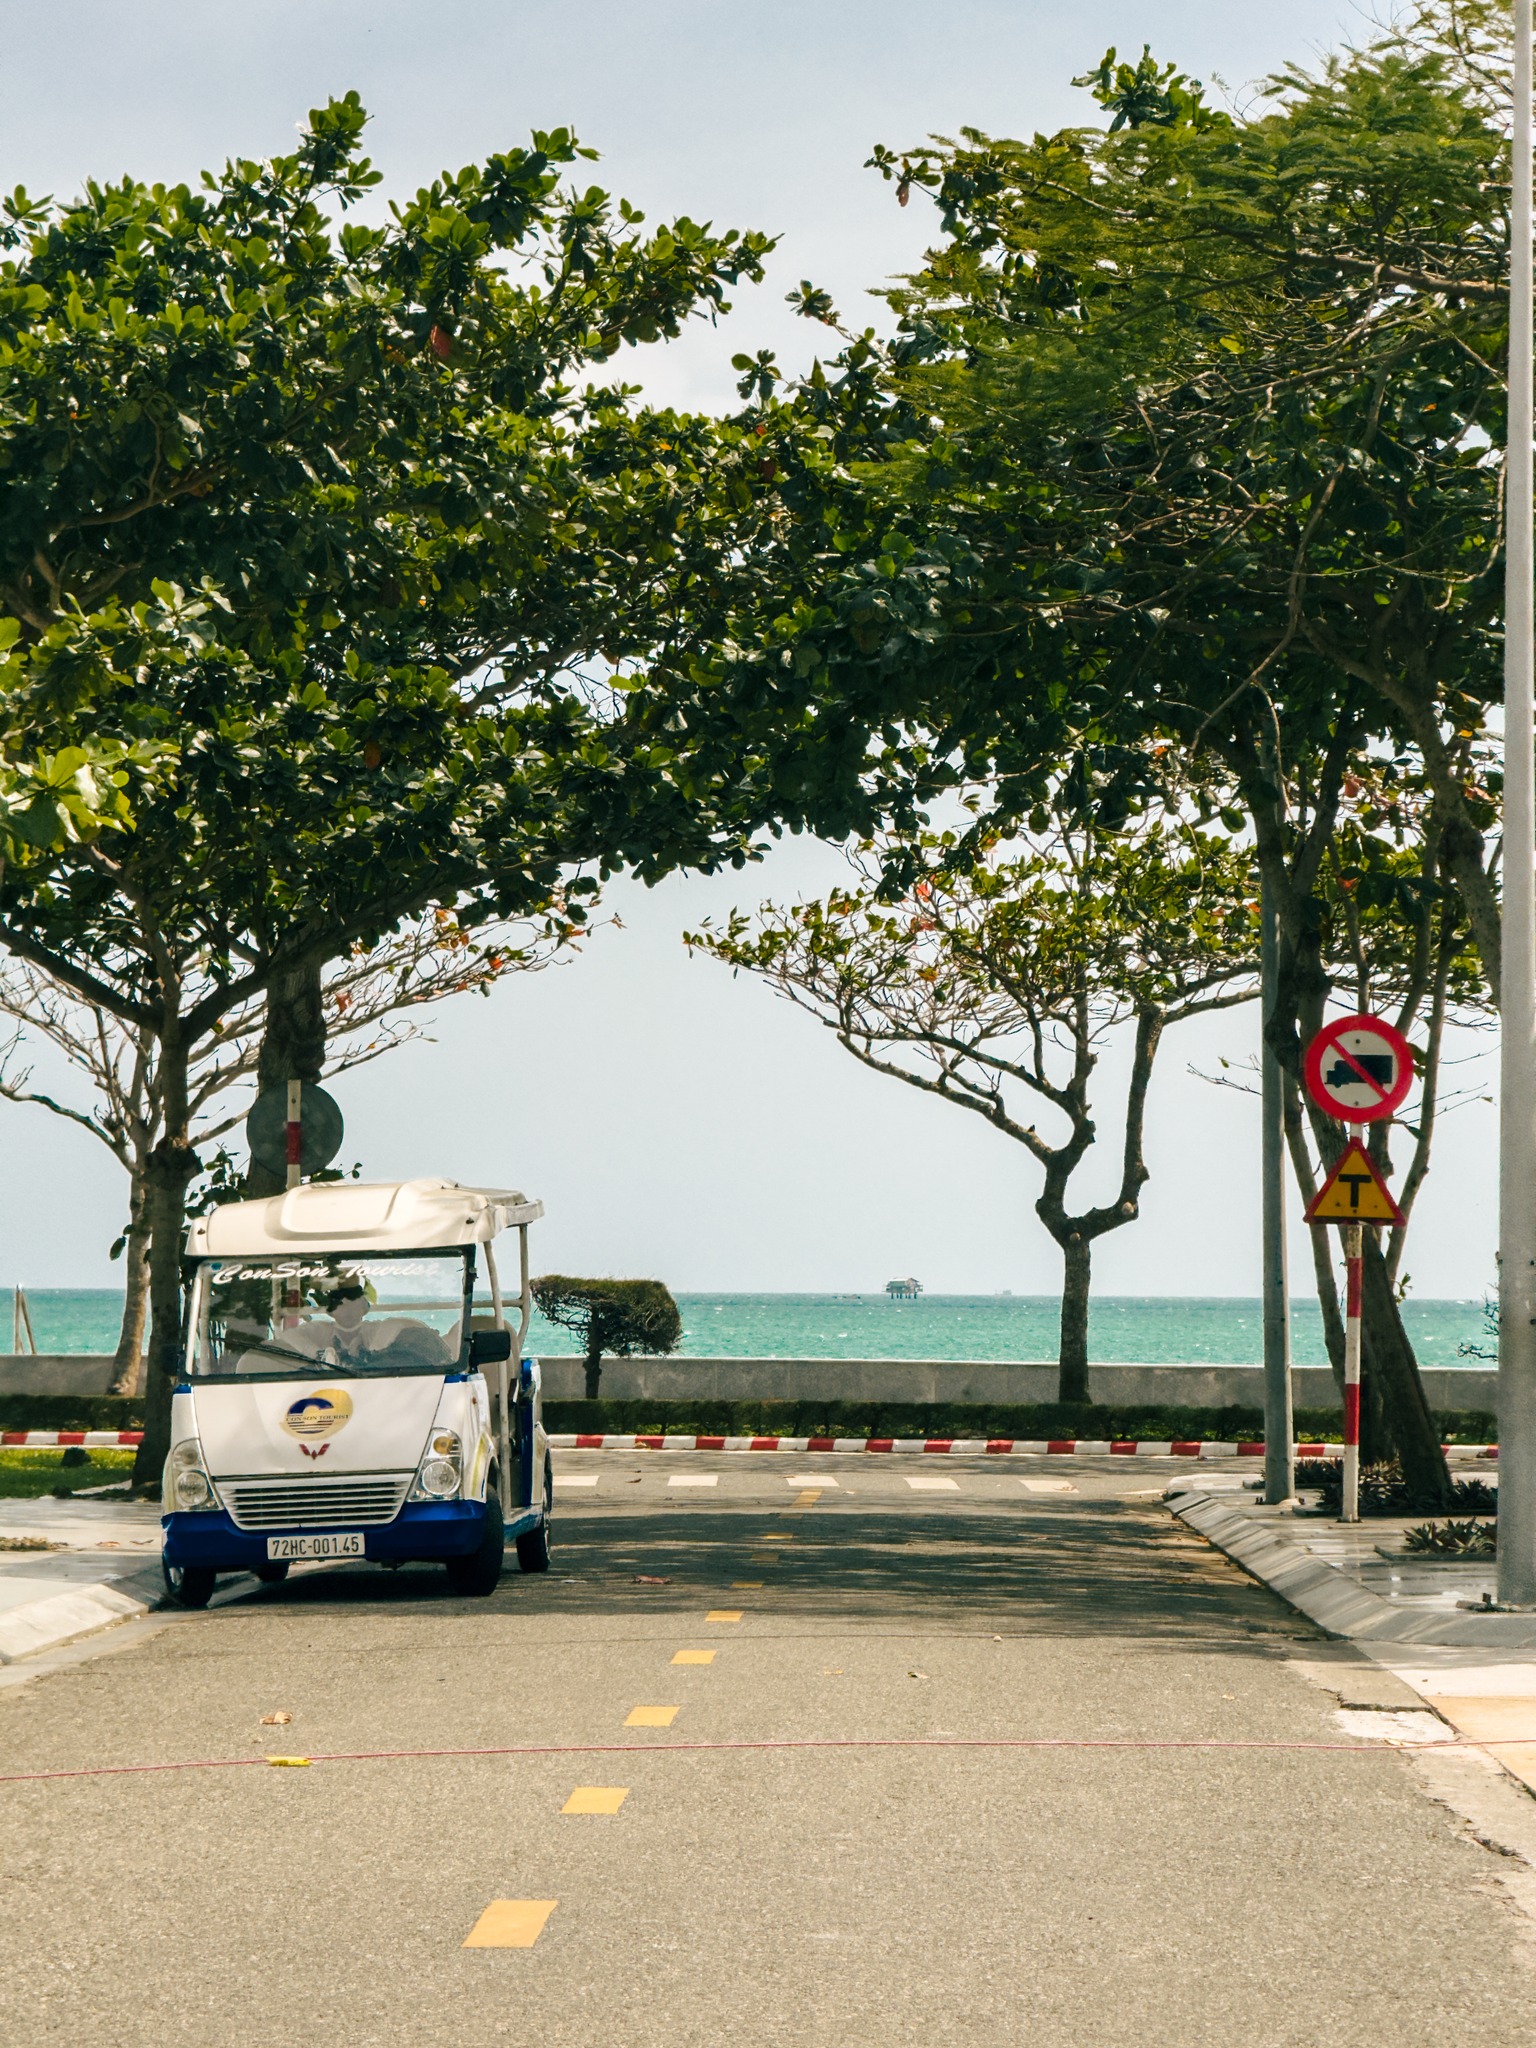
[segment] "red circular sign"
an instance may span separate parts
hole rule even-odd
[[[1387,1020],[1367,1015],[1354,1015],[1333,1020],[1319,1031],[1308,1046],[1304,1062],[1304,1076],[1311,1099],[1328,1114],[1347,1123],[1363,1123],[1389,1118],[1406,1098],[1414,1078],[1414,1063],[1411,1048],[1401,1032]]]

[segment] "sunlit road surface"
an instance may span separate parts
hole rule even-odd
[[[569,1453],[558,1460],[556,1569],[541,1579],[510,1571],[489,1602],[452,1597],[441,1570],[319,1570],[168,1623],[145,1641],[0,1695],[0,1769],[7,1773],[205,1760],[213,1767],[34,1780],[0,1786],[4,2041],[269,2048],[519,2042],[531,2048],[757,2048],[757,2044],[1107,2048],[1226,2043],[1494,2048],[1536,2041],[1530,1930],[1489,1876],[1492,1863],[1388,1750],[1261,1746],[1346,1742],[1328,1697],[1287,1667],[1314,1640],[1307,1625],[1172,1521],[1158,1499],[1172,1462]]]

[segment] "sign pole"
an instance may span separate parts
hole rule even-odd
[[[302,1149],[302,1081],[291,1079],[287,1082],[286,1159],[286,1187],[291,1190],[301,1184]]]
[[[1503,882],[1501,976],[1499,1376],[1500,1466],[1497,1595],[1501,1607],[1536,1607],[1536,871],[1536,766],[1533,761],[1532,0],[1515,0],[1506,505]]]
[[[1353,1524],[1359,1520],[1359,1431],[1360,1423],[1362,1247],[1363,1226],[1351,1223],[1344,1230],[1346,1295],[1344,1378],[1343,1467],[1340,1521]]]

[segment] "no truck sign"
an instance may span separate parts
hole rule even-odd
[[[1305,1056],[1304,1075],[1310,1098],[1329,1115],[1348,1124],[1360,1124],[1391,1117],[1411,1089],[1414,1071],[1412,1051],[1402,1033],[1386,1020],[1364,1014],[1333,1020],[1313,1038]]]

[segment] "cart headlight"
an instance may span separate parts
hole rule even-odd
[[[184,1440],[174,1447],[167,1461],[163,1486],[163,1511],[168,1512],[195,1512],[217,1510],[219,1503],[196,1440]]]
[[[421,1464],[411,1495],[412,1499],[448,1500],[460,1491],[462,1450],[461,1441],[457,1434],[448,1430],[435,1430],[431,1438],[428,1451]]]

